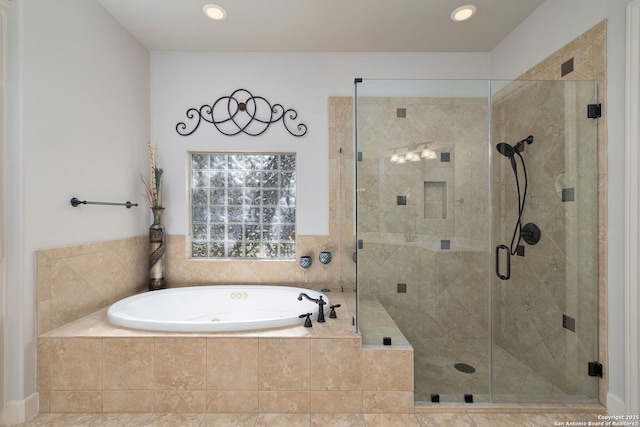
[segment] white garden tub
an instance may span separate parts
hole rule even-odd
[[[322,296],[326,303],[324,312],[328,315],[329,299],[322,293],[304,288],[277,286],[245,285],[217,285],[213,286],[198,286],[166,289],[139,294],[121,300],[113,304],[107,311],[108,320],[115,325],[136,329],[179,332],[197,332],[240,331],[302,325],[305,319],[298,316],[305,313],[311,313],[314,322],[318,312],[318,304],[306,299],[298,300],[298,296],[303,292],[315,300]]]

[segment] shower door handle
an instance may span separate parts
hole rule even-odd
[[[510,263],[511,251],[509,247],[505,245],[500,245],[496,247],[496,262],[495,260],[496,268],[496,275],[502,280],[510,280],[511,267]],[[506,253],[506,275],[501,274],[500,261],[500,253],[503,249]]]

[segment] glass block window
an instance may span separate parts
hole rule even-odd
[[[243,258],[266,259],[295,259],[295,245],[296,155],[292,153],[249,154],[233,153],[191,153],[191,257],[196,258]]]

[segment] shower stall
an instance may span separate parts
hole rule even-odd
[[[355,178],[353,209],[343,209],[343,245],[353,247],[355,322],[365,345],[413,346],[415,400],[429,402],[590,401],[598,398],[598,340],[597,121],[592,113],[597,107],[596,83],[587,81],[355,80],[355,145],[341,156],[343,179]],[[346,231],[347,224],[353,224],[353,234]]]

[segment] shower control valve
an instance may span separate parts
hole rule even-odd
[[[541,230],[536,224],[532,223],[527,223],[522,227],[521,236],[526,243],[530,245],[536,245],[540,241],[541,237]]]

